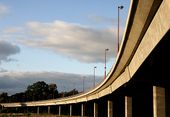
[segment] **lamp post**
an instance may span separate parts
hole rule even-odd
[[[119,19],[120,21],[119,14],[119,10],[123,9],[125,7],[123,6],[118,6],[118,32],[117,30],[118,34],[117,33],[118,37],[118,43],[117,47],[118,46],[117,50],[119,53]]]
[[[95,65],[94,70],[94,80],[93,87],[95,87],[95,70],[97,67]]]
[[[104,79],[106,78],[106,52],[110,50],[108,49],[109,48],[105,49],[105,66],[104,69],[105,67]]]
[[[84,91],[84,83],[85,75],[83,78],[83,93]]]

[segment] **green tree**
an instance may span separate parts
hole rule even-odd
[[[57,85],[52,83],[53,84],[49,84],[49,95],[48,99],[53,99],[58,97]]]
[[[35,83],[32,84],[34,85],[29,85],[27,88],[26,92],[24,93],[26,93],[27,101],[31,101],[34,100],[32,101],[42,100],[49,99],[47,98],[49,94],[49,89],[48,84],[47,84],[43,81],[39,81]]]
[[[66,92],[61,92],[59,93],[59,97],[66,97],[80,93],[77,91],[79,90],[74,89],[73,90]]]
[[[26,100],[25,93],[23,92],[19,93],[17,93],[11,96],[10,97],[10,102],[25,102]]]
[[[39,81],[35,83],[32,83],[34,84],[28,86],[26,91],[25,92],[17,93],[11,96],[7,96],[9,95],[6,93],[4,93],[0,94],[0,101],[1,103],[12,102],[19,102],[34,101],[43,100],[50,99],[54,99],[59,97],[58,91],[57,89],[57,85],[53,83],[48,85],[49,84],[47,84],[43,81]]]
[[[67,96],[65,97],[73,95],[78,94],[78,90],[74,89],[68,92],[64,92],[66,93],[63,95]]]
[[[0,94],[0,102],[2,103],[6,103],[10,100],[9,99],[8,93],[4,92]]]

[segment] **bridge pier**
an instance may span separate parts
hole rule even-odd
[[[166,117],[165,102],[165,88],[156,86],[153,86],[153,114],[154,116],[152,117]]]
[[[1,111],[3,111],[4,107],[2,105],[1,107]]]
[[[72,105],[70,105],[70,116],[72,116]]]
[[[48,114],[50,114],[50,106],[48,106]]]
[[[84,117],[85,115],[85,104],[83,102],[81,105],[81,117]]]
[[[126,96],[125,97],[125,117],[132,117],[132,97]]]
[[[98,117],[98,106],[97,102],[94,102],[94,117]]]
[[[108,109],[107,107],[108,111],[108,117],[113,117],[113,102],[110,100],[108,100]]]
[[[37,113],[39,116],[39,109],[40,107],[38,105],[37,109]]]
[[[58,106],[58,112],[59,110],[58,115],[61,116],[61,105]]]

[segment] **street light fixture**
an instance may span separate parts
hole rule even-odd
[[[120,21],[119,14],[119,10],[123,9],[125,7],[123,6],[118,6],[118,45],[116,46],[118,46],[117,50],[119,53],[119,19]]]
[[[95,87],[95,70],[97,67],[95,65],[94,70],[94,80],[93,87]]]
[[[109,48],[105,49],[105,68],[104,66],[105,70],[104,79],[106,78],[106,52],[110,50],[108,49]]]

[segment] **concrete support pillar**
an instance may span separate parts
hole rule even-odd
[[[72,116],[72,105],[70,105],[70,116]]]
[[[18,107],[15,108],[16,112],[18,111]]]
[[[3,110],[5,108],[2,106],[1,110]]]
[[[108,101],[108,117],[113,117],[113,102],[109,100]]]
[[[39,114],[39,107],[37,107],[37,114]]]
[[[153,115],[154,113],[153,117],[166,117],[165,108],[165,88],[154,86],[153,87]]]
[[[59,106],[59,116],[61,116],[61,106]]]
[[[132,97],[125,96],[125,117],[132,117]]]
[[[50,114],[50,106],[48,106],[48,114]]]
[[[85,115],[85,105],[83,104],[81,104],[81,116],[84,117]]]
[[[94,117],[98,117],[98,105],[95,101],[94,104]]]

